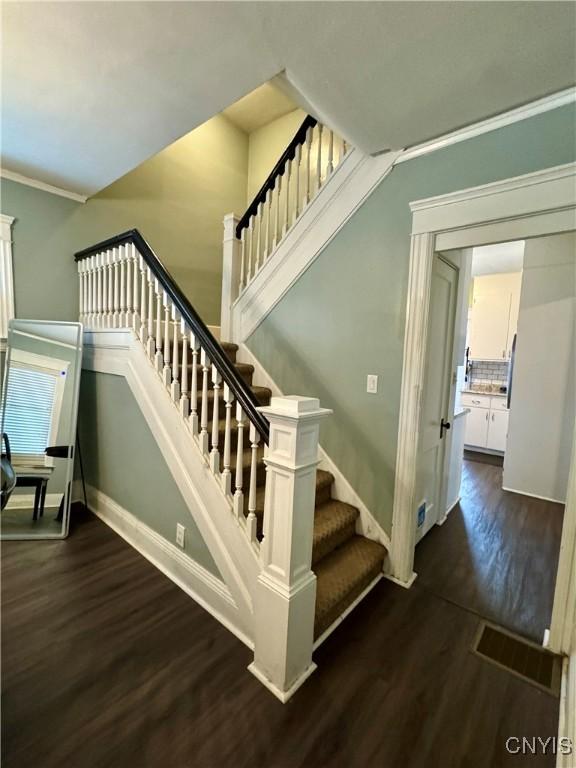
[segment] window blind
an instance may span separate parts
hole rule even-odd
[[[9,370],[3,428],[9,437],[12,453],[36,456],[42,456],[49,442],[56,389],[57,378],[54,374],[13,365]]]

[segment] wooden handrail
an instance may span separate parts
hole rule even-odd
[[[132,229],[75,253],[75,261],[77,262],[106,250],[128,244],[134,245],[162,287],[170,297],[182,317],[197,338],[212,364],[213,363],[243,409],[250,422],[254,425],[264,440],[268,445],[269,429],[267,420],[257,409],[258,403],[252,391],[242,378],[206,325],[148,243],[137,229]]]
[[[239,238],[243,229],[247,227],[251,217],[257,213],[258,206],[264,201],[269,190],[274,189],[277,177],[283,176],[285,168],[287,162],[295,157],[297,147],[305,143],[308,130],[317,125],[317,120],[311,116],[307,115],[298,130],[249,206],[239,221],[236,227],[236,237]]]

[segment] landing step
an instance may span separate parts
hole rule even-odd
[[[386,550],[382,545],[361,536],[355,535],[342,546],[318,562],[314,569],[317,579],[317,590],[314,635],[317,639],[328,628],[382,571]]]

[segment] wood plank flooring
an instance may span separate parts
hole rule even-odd
[[[319,668],[288,705],[282,705],[246,671],[252,653],[238,640],[101,522],[88,514],[77,523],[69,539],[59,542],[9,542],[2,544],[3,736],[3,768],[352,768],[499,768],[554,765],[553,755],[520,757],[506,754],[505,741],[510,736],[553,736],[557,732],[558,700],[473,655],[470,649],[479,624],[476,616],[418,586],[406,591],[384,580],[314,655]]]
[[[443,526],[433,528],[417,547],[415,565],[419,585],[442,597],[541,644],[545,630],[550,624],[560,544],[564,506],[502,490],[502,468],[477,455],[473,460],[464,460],[461,490],[461,501],[450,514]]]

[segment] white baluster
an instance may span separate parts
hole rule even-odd
[[[300,144],[296,147],[295,154],[295,164],[296,168],[295,175],[295,183],[294,210],[293,223],[298,218],[300,210],[300,177],[301,165],[302,145]]]
[[[113,254],[113,249],[109,249],[106,254],[105,260],[106,262],[106,267],[108,275],[108,291],[107,312],[106,327],[114,327],[114,277]]]
[[[120,311],[119,318],[119,324],[121,328],[127,326],[126,319],[126,251],[125,246],[120,246],[118,249],[118,253],[120,264],[120,302],[119,307]]]
[[[241,231],[241,256],[240,279],[240,292],[242,291],[247,283],[247,279],[245,271],[246,257],[246,226]]]
[[[190,401],[188,395],[188,357],[189,339],[184,319],[181,319],[180,328],[180,333],[182,341],[182,357],[181,380],[180,412],[183,418],[188,418],[190,409]]]
[[[113,327],[120,327],[121,323],[120,316],[120,288],[119,265],[119,248],[113,248],[112,255],[114,267],[113,277],[114,285],[114,298]]]
[[[202,391],[200,423],[200,429],[199,442],[201,451],[205,454],[208,454],[209,445],[208,422],[208,381],[210,373],[210,361],[204,349],[200,349],[200,357],[202,369]]]
[[[331,175],[334,169],[334,133],[331,129],[329,132],[328,159],[327,170],[327,176]]]
[[[256,246],[255,257],[254,276],[258,272],[260,265],[260,259],[262,236],[262,220],[263,219],[262,212],[263,211],[262,204],[259,204],[257,207],[256,219],[257,233]]]
[[[132,327],[135,332],[138,333],[141,322],[139,317],[140,313],[140,290],[139,280],[141,280],[141,272],[139,266],[139,255],[135,246],[131,243],[130,248],[131,259],[133,274],[133,304],[131,308],[133,310],[132,315]]]
[[[321,187],[322,183],[322,167],[321,163],[322,153],[322,135],[323,127],[321,123],[318,123],[317,126],[318,141],[317,158],[317,191],[319,191]]]
[[[281,236],[281,201],[282,181],[282,177],[278,176],[275,183],[277,192],[276,198],[275,219],[273,242],[273,249],[280,242]]]
[[[231,454],[231,414],[234,397],[228,385],[224,382],[223,389],[223,395],[225,406],[225,422],[224,445],[223,459],[222,486],[225,494],[230,496],[231,490],[231,472],[230,468]]]
[[[285,212],[283,228],[283,236],[285,235],[290,226],[290,179],[292,167],[292,162],[288,160],[285,167]]]
[[[180,322],[176,308],[173,304],[172,309],[173,339],[172,362],[172,373],[171,396],[174,403],[178,403],[180,399],[179,366],[179,353],[180,349],[179,344],[179,330]]]
[[[243,482],[243,439],[245,423],[245,418],[243,410],[239,402],[236,406],[237,436],[237,452],[235,478],[234,512],[238,519],[244,519],[244,505]]]
[[[219,394],[221,378],[215,365],[212,365],[213,402],[212,427],[212,449],[210,453],[210,466],[213,473],[216,474],[220,472],[220,456],[218,447],[219,437]]]
[[[189,419],[191,430],[194,436],[198,436],[198,394],[197,381],[198,359],[200,346],[194,334],[190,331],[190,348],[192,352],[190,403],[191,410]]]
[[[108,323],[108,292],[109,270],[107,257],[107,253],[105,252],[101,253],[102,272],[102,295],[101,318],[100,323],[101,327],[107,327]]]
[[[83,260],[77,262],[77,268],[79,284],[79,322],[84,322],[85,305],[84,294],[84,279]]]
[[[92,295],[91,299],[92,313],[92,327],[97,327],[98,318],[97,303],[97,280],[98,276],[97,269],[97,254],[92,257]]]
[[[147,352],[150,359],[153,360],[156,350],[154,327],[155,308],[154,301],[155,296],[154,285],[154,281],[151,270],[148,266],[146,271],[148,286],[148,316],[147,339]]]
[[[171,301],[166,291],[163,292],[164,314],[164,344],[163,353],[164,359],[163,374],[162,372],[164,386],[168,388],[171,383],[170,351],[170,319],[171,309],[170,307]]]
[[[257,473],[258,447],[260,439],[260,435],[252,423],[250,423],[249,435],[251,446],[251,459],[248,506],[248,515],[246,520],[247,532],[249,538],[252,542],[256,542],[257,538],[257,519],[255,514],[256,506]]]
[[[255,220],[253,215],[250,219],[248,227],[248,249],[247,254],[248,258],[247,267],[247,283],[251,282],[252,276],[253,255],[254,245],[254,224]]]
[[[97,275],[97,311],[96,324],[99,328],[103,326],[103,269],[104,271],[103,261],[104,253],[100,253],[96,255]]]
[[[311,190],[311,160],[312,144],[313,128],[311,127],[307,130],[306,139],[306,145],[307,149],[306,154],[305,177],[305,206],[310,202]]]
[[[147,293],[148,289],[147,270],[143,257],[139,256],[138,258],[140,274],[140,287],[141,291],[140,300],[140,325],[139,334],[142,344],[146,347],[148,336],[147,321],[148,323],[147,304]]]
[[[132,245],[127,243],[124,247],[124,258],[126,273],[125,309],[124,314],[124,323],[125,327],[132,327],[133,320],[132,313],[132,289],[133,285],[132,270],[132,255],[131,253]]]
[[[162,347],[162,294],[160,290],[159,282],[156,278],[154,282],[156,301],[156,316],[155,331],[154,348],[155,352],[154,357],[156,371],[160,374],[162,373],[163,364]]]
[[[271,189],[266,192],[266,233],[264,255],[264,260],[266,260],[271,250],[271,242],[272,206],[272,198],[273,190]]]

